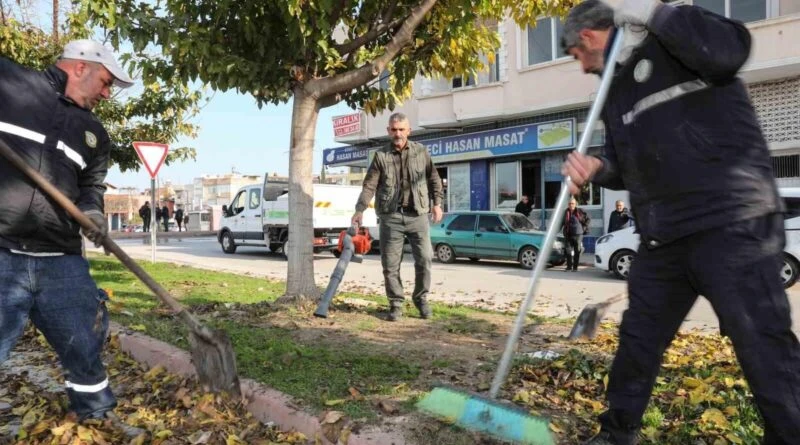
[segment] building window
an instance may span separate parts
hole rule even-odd
[[[563,23],[560,19],[554,18],[545,18],[537,20],[535,27],[528,26],[524,40],[525,54],[524,60],[526,66],[530,66],[555,60],[566,56],[560,50],[560,40],[563,33]]]
[[[768,11],[770,0],[684,0],[680,2],[675,2],[672,4],[687,4],[691,3],[723,16],[744,22],[744,23],[767,19],[768,15]]]
[[[507,208],[514,209],[518,201],[518,162],[507,162],[505,163],[499,163],[495,164],[496,208]]]
[[[480,55],[480,59],[486,69],[477,73],[477,77],[471,74],[467,75],[461,75],[454,77],[451,81],[451,85],[452,89],[456,89],[498,82],[500,78],[499,54],[495,53],[491,61],[487,55]]]
[[[591,183],[586,183],[581,189],[580,193],[575,197],[577,201],[580,206],[599,206],[602,204],[601,197],[601,192],[602,188]]]
[[[775,178],[796,178],[800,177],[800,155],[788,155],[784,156],[772,156],[772,162],[773,170]]]

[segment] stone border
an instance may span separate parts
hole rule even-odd
[[[294,404],[290,396],[265,386],[251,379],[241,379],[242,394],[248,402],[246,408],[258,421],[274,423],[283,430],[294,430],[302,433],[311,440],[319,438],[324,445],[332,445],[323,435],[319,419],[303,411]],[[152,367],[159,365],[171,373],[187,377],[196,376],[189,352],[139,333],[129,331],[119,324],[111,322],[111,332],[118,334],[120,349],[129,354],[137,361]],[[348,442],[342,445],[414,445],[405,439],[399,431],[379,431],[373,427],[350,435]]]

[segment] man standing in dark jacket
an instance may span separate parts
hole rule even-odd
[[[149,204],[149,201],[146,201],[143,206],[139,210],[139,215],[143,221],[143,232],[150,232],[150,226],[152,214],[152,210]]]
[[[769,152],[745,87],[736,74],[749,56],[751,41],[746,26],[694,6],[673,7],[654,0],[588,0],[573,8],[565,23],[562,44],[587,73],[600,73],[607,62],[617,65],[603,113],[607,144],[601,157],[570,154],[562,171],[572,179],[572,192],[589,181],[611,189],[628,189],[642,241],[628,279],[629,305],[619,329],[620,341],[607,386],[609,410],[601,415],[601,432],[588,443],[593,445],[634,444],[665,351],[700,293],[709,300],[718,316],[722,333],[729,336],[764,421],[764,445],[797,444],[800,437],[800,346],[791,329],[790,307],[779,276],[784,243],[783,208],[773,176]],[[614,23],[626,30],[623,50],[619,60],[605,60],[615,33]]]
[[[615,204],[615,211],[612,212],[609,219],[608,233],[614,232],[623,228],[631,221],[631,218],[628,209],[624,207],[624,201],[618,200]]]
[[[169,212],[169,208],[167,206],[166,202],[162,204],[161,212],[161,216],[165,232],[169,232],[169,228],[168,224],[170,216]]]
[[[115,417],[112,411],[116,404],[101,357],[108,326],[107,295],[98,288],[89,273],[88,263],[81,255],[82,242],[78,223],[12,165],[4,160],[0,165],[0,203],[0,308],[0,362],[5,361],[30,318],[56,352],[62,365],[70,409],[81,419]],[[91,111],[100,101],[110,97],[112,86],[129,87],[133,82],[103,45],[89,40],[78,40],[67,44],[59,61],[44,71],[33,71],[0,56],[0,138],[31,166],[53,182],[99,229],[83,233],[99,247],[108,232],[103,199],[111,145],[108,134]]]
[[[177,226],[178,231],[181,232],[182,230],[182,226],[184,222],[184,210],[179,206],[176,211],[175,210],[174,216]]]
[[[565,213],[563,225],[563,235],[565,235],[567,259],[565,271],[577,271],[581,254],[583,250],[582,240],[584,235],[588,230],[590,219],[588,215],[581,209],[577,206],[577,202],[575,198],[571,198],[568,205],[568,208]]]

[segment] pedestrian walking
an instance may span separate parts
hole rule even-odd
[[[169,227],[168,224],[170,216],[169,210],[167,206],[166,202],[164,202],[161,209],[161,216],[163,224],[164,229],[165,233],[169,231]]]
[[[577,201],[574,197],[570,199],[563,221],[563,233],[566,243],[566,252],[567,258],[565,271],[577,271],[580,260],[580,256],[584,249],[582,244],[584,235],[588,230],[590,219],[589,215],[577,206]]]
[[[184,210],[179,205],[177,209],[175,212],[174,216],[177,226],[179,233],[180,231],[181,233],[184,220]]]
[[[99,289],[89,273],[89,265],[81,255],[82,241],[78,223],[44,193],[37,189],[26,176],[7,162],[0,162],[0,175],[3,179],[0,198],[4,204],[0,209],[0,354],[0,362],[6,360],[30,318],[56,352],[62,366],[70,410],[75,412],[81,421],[91,418],[116,418],[113,413],[116,403],[101,356],[108,329],[107,294]],[[110,159],[111,142],[108,134],[91,111],[99,102],[109,98],[113,86],[127,88],[134,82],[120,67],[109,50],[99,43],[89,40],[76,40],[68,43],[56,63],[42,71],[31,70],[0,56],[0,138],[77,205],[98,229],[82,233],[97,246],[101,245],[108,231],[104,208],[105,180]]]
[[[606,130],[606,146],[598,157],[570,153],[562,169],[570,178],[573,192],[589,181],[607,188],[628,190],[642,241],[628,279],[629,305],[619,328],[619,344],[607,385],[608,410],[600,416],[601,432],[587,443],[594,445],[634,444],[664,353],[700,293],[709,300],[719,319],[722,333],[730,338],[764,423],[763,445],[795,445],[800,437],[800,346],[793,332],[789,305],[779,274],[784,243],[783,204],[777,192],[769,151],[745,85],[735,76],[750,55],[751,35],[744,25],[695,6],[671,6],[656,0],[587,0],[572,9],[565,22],[562,43],[567,53],[577,59],[586,73],[601,73],[606,63],[615,63],[615,74],[602,115]],[[625,29],[624,47],[619,60],[604,60],[616,32],[615,24]]]
[[[442,218],[442,182],[425,146],[409,140],[410,125],[406,116],[400,112],[390,115],[387,130],[392,141],[384,147],[376,151],[375,156],[367,171],[352,220],[353,224],[361,225],[363,211],[368,207],[373,196],[377,196],[375,208],[379,218],[379,239],[385,286],[390,308],[388,320],[395,321],[401,317],[404,295],[400,272],[405,237],[409,240],[414,259],[415,273],[415,284],[412,299],[422,318],[427,319],[431,314],[427,301],[431,280],[432,248],[430,238],[430,226],[428,214],[432,213],[433,222],[439,222]]]
[[[143,232],[150,232],[150,226],[152,214],[152,210],[149,204],[149,201],[147,201],[139,208],[138,212],[139,216],[143,219]]]

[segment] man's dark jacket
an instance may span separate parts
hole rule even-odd
[[[735,76],[750,54],[751,36],[744,25],[693,6],[672,7],[664,5],[658,9],[648,26],[649,35],[624,65],[618,66],[602,115],[607,130],[602,169],[595,175],[594,182],[607,188],[629,190],[638,229],[646,246],[653,248],[697,232],[784,210],[778,195],[767,146],[744,84]]]
[[[614,210],[610,215],[609,220],[608,233],[610,233],[622,229],[631,220],[627,207],[621,211]]]
[[[515,210],[516,213],[520,213],[526,216],[526,217],[530,216],[530,214],[532,210],[532,205],[529,203],[525,203],[521,201],[516,205]]]
[[[91,112],[80,107],[64,96],[68,74],[54,66],[41,72],[28,69],[0,56],[0,138],[79,207],[84,212],[104,212],[103,198],[106,187],[104,183],[110,158],[110,141],[107,132]],[[19,171],[5,160],[0,160],[0,233],[0,247],[29,252],[57,252],[81,254],[81,241],[78,223],[39,190]]]

